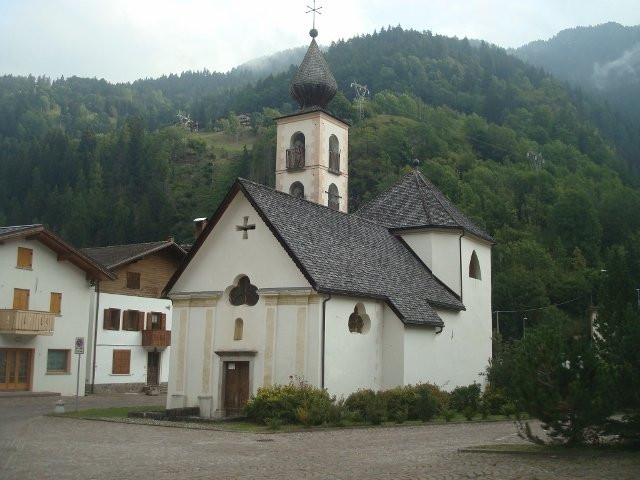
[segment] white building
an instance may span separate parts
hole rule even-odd
[[[75,395],[79,377],[84,380],[87,337],[89,320],[93,313],[90,308],[90,292],[97,281],[114,278],[111,273],[40,225],[0,227],[0,390],[13,391],[18,390],[58,392],[64,395]],[[75,338],[83,338],[85,346],[84,355],[75,354]],[[79,393],[84,396],[84,381],[79,381]]]
[[[170,366],[168,408],[199,406],[202,417],[235,414],[260,386],[288,383],[292,377],[299,377],[336,395],[346,395],[360,388],[382,389],[428,381],[448,389],[478,381],[491,354],[491,237],[470,221],[416,169],[354,214],[347,214],[348,148],[348,125],[324,110],[338,88],[313,38],[290,90],[302,109],[297,114],[277,119],[276,190],[239,178],[211,219],[164,291],[174,302],[172,333],[174,342]]]
[[[92,310],[97,313],[90,321],[86,376],[86,383],[91,393],[138,391],[167,384],[171,339],[171,301],[160,297],[160,293],[186,253],[172,238],[166,241],[82,249],[83,253],[108,268],[116,275],[113,280],[103,281],[97,284],[91,298]]]

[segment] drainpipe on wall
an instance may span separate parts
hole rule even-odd
[[[324,389],[325,387],[325,344],[326,322],[326,304],[332,297],[331,293],[329,296],[323,300],[322,307],[322,323],[321,330],[322,328],[321,337],[321,388]]]
[[[463,231],[459,238],[459,253],[460,259],[459,263],[460,271],[460,300],[463,304],[463,272],[462,251],[462,237],[464,237],[466,232],[463,229]]]
[[[94,334],[92,352],[92,365],[91,386],[90,391],[92,395],[94,392],[95,379],[96,367],[96,357],[97,339],[98,323],[99,309],[100,287],[100,280],[96,280],[95,288],[96,294],[96,304],[94,320]]]

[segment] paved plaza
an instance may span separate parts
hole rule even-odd
[[[57,397],[25,398],[0,397],[0,480],[50,479],[279,479],[448,479],[471,478],[520,479],[640,479],[640,454],[604,454],[591,456],[464,453],[458,449],[480,444],[521,442],[511,422],[409,426],[268,434],[238,433],[92,421],[42,416],[53,409]],[[164,397],[150,397],[143,395],[97,395],[80,398],[80,407],[157,404],[164,402]],[[65,399],[68,408],[74,408],[74,399]]]

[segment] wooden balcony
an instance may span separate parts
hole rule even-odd
[[[286,169],[300,169],[305,167],[305,147],[294,147],[296,148],[286,149]]]
[[[0,334],[21,335],[52,335],[54,330],[54,324],[55,314],[50,312],[10,309],[0,309]]]
[[[167,347],[171,345],[171,331],[167,330],[142,330],[142,345],[146,350],[151,351],[162,351]]]

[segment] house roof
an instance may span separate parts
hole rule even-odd
[[[376,197],[357,211],[355,215],[372,220],[385,226],[390,229],[406,229],[430,227],[459,228],[476,236],[490,242],[494,241],[491,236],[465,216],[448,198],[417,170],[404,177],[391,187]]]
[[[167,249],[178,258],[181,259],[186,255],[186,251],[172,240],[165,241],[100,247],[85,248],[81,250],[87,255],[108,268],[113,269],[138,260],[151,254]]]
[[[40,224],[10,226],[0,227],[0,241],[15,238],[26,237],[30,239],[36,239],[58,254],[59,260],[66,260],[78,267],[86,272],[87,278],[99,280],[112,279],[116,278],[114,274],[79,250],[72,246]]]
[[[180,267],[165,288],[165,294],[170,290],[210,233],[228,205],[238,192],[242,191],[257,212],[315,290],[319,292],[384,299],[404,323],[419,325],[443,325],[442,321],[433,308],[440,307],[458,310],[464,309],[459,297],[433,276],[429,269],[395,236],[384,226],[361,217],[340,212],[243,179],[238,179],[218,210],[213,216]]]

